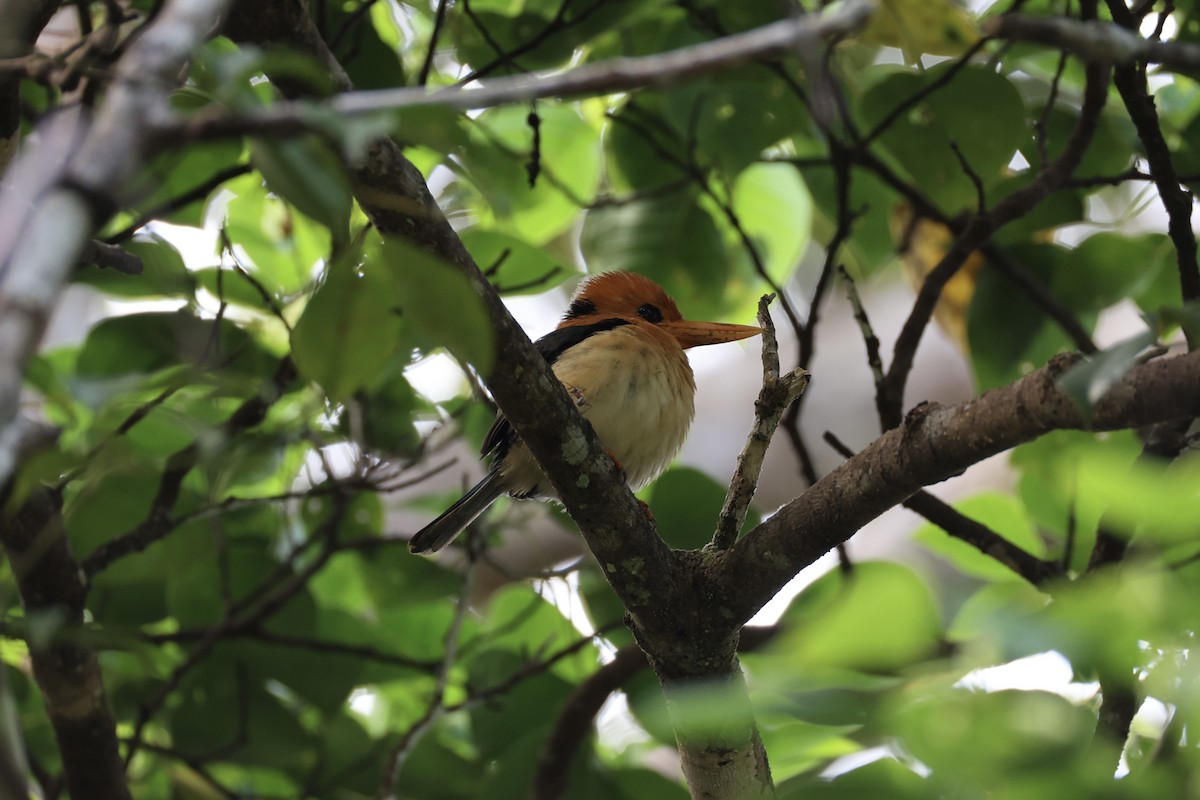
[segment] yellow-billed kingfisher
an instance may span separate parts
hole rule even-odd
[[[535,343],[615,461],[620,465],[632,490],[638,490],[658,476],[674,458],[684,442],[694,415],[695,380],[684,350],[691,347],[739,340],[761,333],[760,327],[684,320],[675,303],[653,280],[631,272],[606,272],[582,281],[558,327]],[[496,453],[488,474],[451,507],[411,538],[410,548],[413,553],[433,553],[443,548],[505,492],[516,498],[555,497],[549,481],[504,416],[500,414],[484,439],[481,454]]]

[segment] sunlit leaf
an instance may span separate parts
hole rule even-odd
[[[379,263],[369,263],[360,269],[349,263],[338,263],[328,271],[325,282],[315,292],[293,331],[293,357],[302,373],[320,384],[332,399],[343,399],[372,382],[397,345],[401,323],[398,313],[398,291],[386,266]]]
[[[494,357],[491,329],[483,302],[462,274],[429,253],[394,239],[388,239],[372,244],[368,254],[369,261],[378,268],[386,268],[391,276],[393,306],[427,348],[442,346],[458,359],[471,364],[485,375],[490,368]]]

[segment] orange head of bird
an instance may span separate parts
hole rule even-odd
[[[760,334],[763,330],[756,326],[685,320],[673,299],[653,280],[632,272],[606,272],[586,279],[579,286],[559,327],[589,324],[616,318],[649,330],[655,329],[666,334],[683,348],[734,341]]]

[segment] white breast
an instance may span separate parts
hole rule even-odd
[[[686,357],[673,341],[671,352],[632,325],[597,333],[565,351],[553,364],[553,370],[575,399],[583,416],[589,420],[602,443],[622,466],[632,489],[637,490],[654,479],[671,463],[684,442],[694,414],[695,383]],[[551,489],[526,449],[520,445],[509,452],[501,469],[517,494],[536,487],[544,494]]]

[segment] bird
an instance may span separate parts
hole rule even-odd
[[[654,280],[633,272],[612,270],[582,280],[557,328],[534,343],[622,472],[634,492],[651,482],[672,462],[684,442],[694,415],[695,381],[685,350],[690,347],[736,341],[762,333],[761,327],[685,320],[671,297]],[[505,493],[515,498],[557,499],[549,481],[506,418],[500,413],[483,440],[481,455],[495,454],[484,478],[409,540],[411,553],[428,554],[441,550]]]

